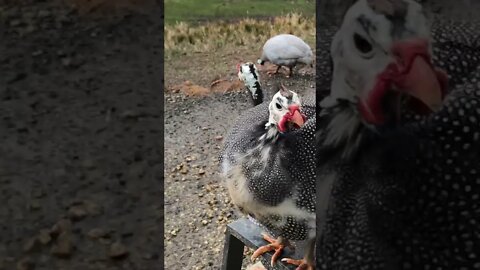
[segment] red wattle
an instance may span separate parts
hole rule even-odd
[[[287,114],[289,114],[288,112],[279,122],[278,127],[279,131],[283,133],[284,132],[286,131],[286,124],[289,118],[288,118]]]

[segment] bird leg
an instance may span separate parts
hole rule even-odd
[[[307,245],[304,258],[300,260],[297,260],[289,258],[285,258],[280,261],[297,266],[296,270],[315,270],[314,255],[314,240],[316,239],[310,239],[307,243]]]
[[[277,69],[273,72],[271,71],[267,71],[267,74],[270,76],[274,75],[272,74],[277,74],[279,70],[281,67],[279,64],[276,68]]]
[[[290,78],[292,74],[293,70],[293,67],[288,67],[288,72],[286,76],[286,78]]]
[[[270,243],[270,244],[260,247],[255,251],[251,257],[252,260],[254,260],[261,255],[265,253],[273,250],[275,251],[273,257],[272,255],[271,264],[273,267],[275,263],[278,259],[281,253],[285,247],[289,245],[289,244],[288,240],[283,238],[284,237],[279,237],[275,239],[265,234],[263,234],[263,236],[264,240],[265,240]]]

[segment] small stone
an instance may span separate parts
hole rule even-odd
[[[31,201],[30,205],[30,209],[33,210],[37,210],[41,209],[41,204],[39,200],[34,199],[34,200]]]
[[[208,220],[202,220],[202,224],[205,225],[207,225],[208,224]]]
[[[219,135],[220,136],[216,136],[215,139],[215,140],[220,141],[223,139],[223,136]]]
[[[147,253],[142,256],[142,258],[146,260],[149,260],[154,259],[154,255],[150,253]]]
[[[45,196],[45,192],[40,188],[35,189],[32,193],[32,196],[36,198],[41,198]]]
[[[42,18],[49,17],[51,15],[50,11],[46,10],[40,10],[38,13],[38,17]]]
[[[62,219],[56,223],[50,230],[50,234],[54,236],[56,236],[62,233],[63,232],[70,232],[72,229],[72,224],[70,220],[66,219]]]
[[[93,228],[95,229],[91,229],[86,235],[92,239],[96,239],[104,237],[108,235],[108,232],[100,228]]]
[[[185,174],[189,173],[188,172],[188,168],[184,167],[180,170],[180,173]]]
[[[29,252],[33,250],[37,247],[37,239],[38,238],[34,237],[30,239],[24,244],[23,249],[24,252]]]
[[[18,262],[16,266],[17,270],[33,270],[35,267],[35,265],[33,261],[29,258],[23,258]]]
[[[85,208],[81,205],[77,205],[70,207],[70,208],[68,212],[69,217],[73,220],[76,221],[80,220],[86,217],[88,214]]]
[[[54,170],[53,173],[55,177],[62,177],[66,175],[67,174],[65,169],[61,168],[58,168]]]
[[[110,238],[104,237],[103,238],[99,238],[98,240],[101,244],[106,245],[107,245],[111,244],[112,240]]]
[[[52,248],[50,253],[58,257],[64,258],[68,257],[72,254],[73,248],[72,240],[71,238],[71,234],[67,232],[62,232],[58,237],[56,240],[55,244]]]
[[[14,27],[18,26],[23,23],[20,21],[22,20],[17,19],[13,19],[15,20],[11,20],[9,24]]]
[[[119,242],[114,242],[110,247],[108,254],[109,257],[115,259],[119,259],[127,256],[129,253],[127,249],[123,244]]]
[[[64,57],[66,58],[62,58],[61,61],[63,66],[68,67],[72,65],[72,59],[69,57]]]
[[[41,230],[37,238],[39,242],[43,244],[44,245],[46,245],[50,243],[52,239],[51,235],[49,230],[44,229],[42,230]]]
[[[89,215],[96,216],[102,214],[102,208],[97,204],[91,201],[84,201],[83,204],[86,210]]]
[[[206,172],[202,169],[200,169],[198,173],[200,175],[204,175],[205,173]]]
[[[96,167],[95,164],[95,162],[91,159],[85,159],[82,163],[83,167],[87,169],[92,169]]]

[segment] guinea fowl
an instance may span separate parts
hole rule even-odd
[[[276,250],[272,259],[272,265],[278,260],[283,248],[289,244],[289,240],[308,240],[304,260],[282,259],[288,263],[297,265],[299,269],[313,269],[313,250],[315,231],[315,155],[314,146],[315,122],[315,106],[314,101],[308,99],[301,102],[297,94],[282,86],[269,102],[264,102],[248,110],[239,117],[226,139],[220,160],[225,181],[232,201],[242,212],[252,217],[276,239],[264,234],[264,239],[271,243],[256,250],[252,257],[253,259],[268,251]],[[240,71],[249,65],[241,65]]]
[[[264,94],[260,82],[258,70],[254,64],[250,62],[245,63],[237,65],[238,77],[245,85],[247,89],[252,100],[254,106],[261,104],[263,102]]]
[[[322,101],[317,130],[317,184],[318,192],[317,217],[322,223],[317,224],[316,263],[318,269],[478,269],[480,265],[480,236],[478,228],[480,221],[480,179],[478,166],[480,149],[480,67],[469,73],[470,79],[459,81],[449,92],[446,74],[431,64],[430,32],[420,4],[409,0],[359,0],[347,11],[342,25],[334,37],[331,47],[333,74],[330,95]],[[416,115],[412,119],[406,115]]]
[[[291,76],[293,69],[299,62],[313,67],[313,54],[309,45],[305,43],[302,39],[294,35],[288,34],[280,34],[271,38],[264,44],[262,54],[258,62],[259,64],[263,65],[267,60],[278,67],[274,72],[266,72],[270,75],[278,73],[279,69],[283,66],[288,68],[287,78]]]

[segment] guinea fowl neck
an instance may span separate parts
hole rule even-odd
[[[274,124],[269,122],[265,126],[265,132],[261,135],[259,139],[263,144],[275,142],[279,137],[281,133],[279,131],[277,125]]]
[[[250,92],[250,95],[254,106],[258,105],[262,103],[264,98],[263,90],[258,80],[256,80],[248,84],[247,87]]]

